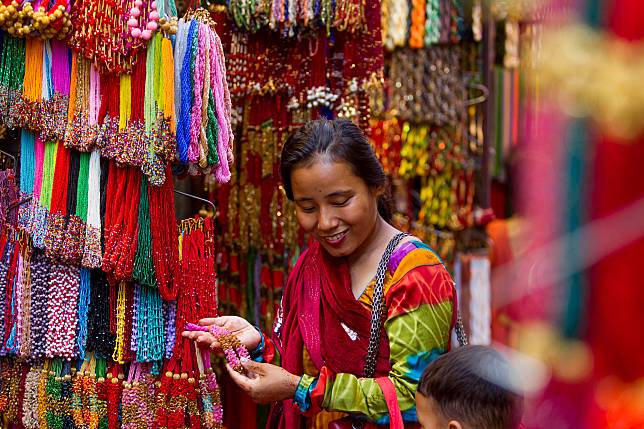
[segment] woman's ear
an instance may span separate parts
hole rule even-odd
[[[383,186],[375,186],[371,188],[371,192],[372,194],[375,198],[379,198],[381,196],[385,193],[385,187]]]
[[[448,427],[450,429],[463,429],[461,423],[455,420],[451,420],[450,422],[449,420]]]

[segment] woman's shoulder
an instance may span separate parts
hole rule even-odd
[[[425,243],[414,237],[413,236],[401,243],[392,254],[389,260],[388,269],[390,276],[394,279],[403,277],[408,272],[418,267],[428,266],[445,267],[437,252]]]
[[[390,307],[399,309],[393,313],[399,312],[403,309],[415,308],[423,304],[434,305],[452,301],[455,293],[454,283],[437,252],[429,246],[417,239],[413,239],[403,243],[393,254],[389,265],[390,275],[386,287],[386,298]]]

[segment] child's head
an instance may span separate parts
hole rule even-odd
[[[418,417],[423,429],[515,429],[519,427],[523,408],[522,397],[510,390],[511,381],[511,371],[508,361],[497,351],[491,348],[482,346],[467,346],[457,348],[439,358],[428,366],[420,380],[416,397]]]

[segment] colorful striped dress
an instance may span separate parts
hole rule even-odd
[[[429,363],[449,349],[451,331],[455,321],[454,307],[456,296],[453,280],[437,255],[426,245],[419,241],[408,241],[399,246],[390,259],[384,285],[387,314],[384,326],[389,341],[391,369],[388,375],[395,387],[401,412],[406,423],[417,422],[415,395],[420,376]],[[347,373],[333,373],[325,365],[318,371],[308,357],[305,349],[304,367],[305,372],[299,384],[293,403],[308,418],[307,426],[313,428],[326,428],[329,422],[349,413],[363,415],[370,421],[380,424],[387,424],[389,420],[387,406],[381,389],[374,378],[363,378]],[[371,311],[375,278],[359,298],[360,303]],[[347,335],[352,336],[351,330],[346,326]]]

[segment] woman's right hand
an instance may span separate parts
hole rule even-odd
[[[214,318],[207,318],[199,320],[198,324],[202,326],[211,326],[215,325],[225,329],[236,335],[240,342],[249,351],[255,350],[261,341],[261,337],[256,328],[243,318],[236,316],[223,316]],[[208,347],[214,350],[220,350],[221,346],[214,336],[210,332],[198,331],[183,331],[182,336],[190,339],[196,341],[199,346],[204,347]]]

